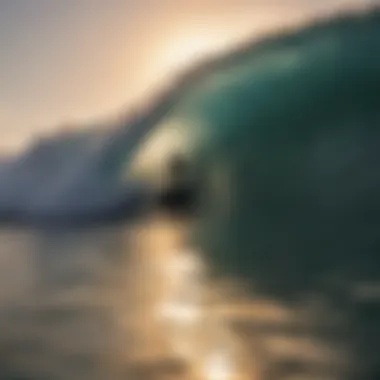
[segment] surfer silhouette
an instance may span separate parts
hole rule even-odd
[[[196,196],[195,185],[190,177],[189,169],[189,165],[185,158],[182,155],[176,154],[169,159],[167,178],[167,183],[159,197],[159,205],[168,211],[175,212],[188,212],[192,210],[195,204],[195,200]]]

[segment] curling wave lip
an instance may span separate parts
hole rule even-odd
[[[106,224],[123,221],[127,221],[142,213],[143,208],[151,206],[152,194],[148,187],[141,182],[133,179],[123,180],[120,176],[120,163],[118,158],[114,159],[109,167],[110,155],[121,149],[116,143],[122,144],[115,136],[104,139],[94,139],[93,134],[83,137],[75,134],[69,138],[59,138],[51,140],[42,140],[22,155],[6,161],[0,165],[0,222],[4,224],[26,225],[42,227],[50,227],[91,226],[95,224]],[[123,141],[124,145],[131,141]],[[116,135],[122,133],[117,130]]]
[[[9,205],[0,210],[0,222],[7,224],[27,225],[46,228],[63,227],[87,227],[100,224],[102,225],[115,223],[130,220],[142,214],[146,204],[151,204],[146,200],[152,198],[139,189],[125,188],[103,199],[86,199],[86,194],[83,194],[83,200],[76,200],[71,203],[41,204],[30,204],[25,207],[18,207],[18,205]]]

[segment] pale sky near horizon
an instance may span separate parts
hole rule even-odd
[[[359,0],[160,0],[0,0],[0,134],[0,149],[15,149],[34,134],[58,128],[60,124],[73,121],[91,119],[110,114],[132,104],[149,92],[165,75],[169,76],[176,68],[193,60],[192,56],[220,50],[238,41],[288,23],[311,19],[318,15],[380,1]]]

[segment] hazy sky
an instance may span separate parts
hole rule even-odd
[[[246,36],[253,35],[280,25],[298,20],[307,19],[319,14],[372,2],[368,0],[138,0],[0,0],[0,149],[14,147],[25,141],[30,135],[58,127],[60,123],[106,115],[130,103],[149,90],[166,74],[170,76],[174,68],[186,62],[191,55],[221,49]]]

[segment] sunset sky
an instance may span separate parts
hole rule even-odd
[[[138,101],[166,78],[170,78],[176,70],[208,52],[218,51],[250,36],[257,36],[261,33],[283,25],[310,19],[315,16],[377,2],[368,0],[156,0],[0,0],[0,126],[1,130],[0,149],[15,149],[32,135],[57,128],[60,124],[108,115]]]

